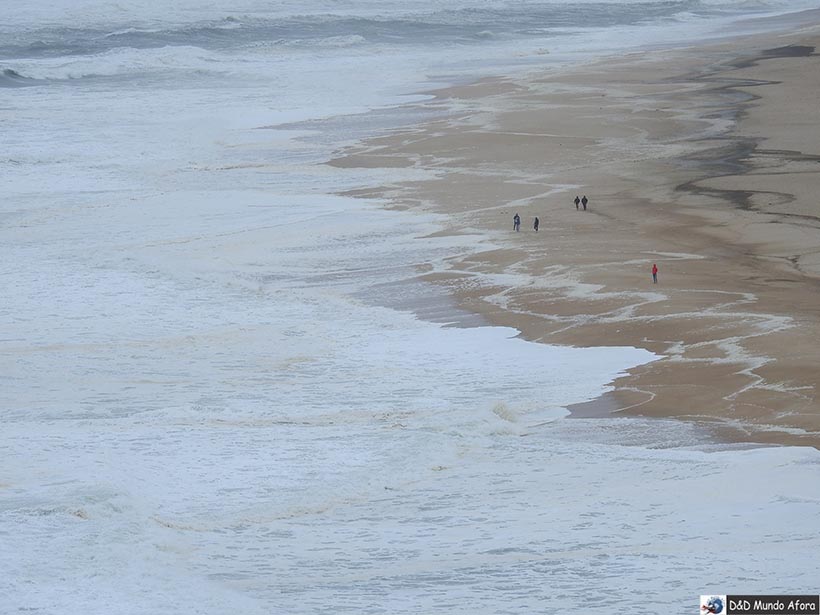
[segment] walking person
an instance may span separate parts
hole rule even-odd
[[[538,232],[539,228],[539,218],[537,217],[535,217],[533,227],[535,232]]]
[[[587,195],[584,195],[581,200],[581,203],[583,207],[583,210],[585,211],[587,210],[587,206],[588,200],[586,196]]]
[[[517,212],[514,216],[513,220],[514,224],[514,229],[516,232],[520,231],[520,217]]]
[[[576,208],[576,210],[579,210],[579,205],[581,201],[578,195],[577,197],[577,194],[574,200],[574,201]]]
[[[657,277],[658,269],[657,265],[653,263],[652,270],[653,283],[657,284]]]

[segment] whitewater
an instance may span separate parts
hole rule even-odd
[[[221,2],[201,0],[127,2],[34,0],[8,10],[0,29],[0,182],[0,273],[4,282],[0,321],[0,613],[97,614],[232,613],[526,613],[565,610],[583,613],[694,612],[700,593],[807,593],[817,589],[820,454],[814,449],[737,447],[721,443],[691,424],[643,419],[568,420],[566,406],[599,397],[619,374],[656,357],[637,348],[565,348],[524,342],[515,330],[489,326],[415,280],[420,269],[446,271],[448,258],[494,247],[495,235],[438,236],[443,220],[431,213],[389,210],[381,202],[340,196],[356,188],[421,178],[415,169],[338,169],[323,163],[348,144],[445,113],[424,91],[489,75],[533,71],[630,49],[720,37],[739,20],[813,7],[814,2],[658,1],[407,1]],[[425,319],[409,308],[421,296],[438,306],[436,318]]]

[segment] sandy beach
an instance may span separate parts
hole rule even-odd
[[[491,79],[438,92],[429,106],[449,110],[447,117],[369,141],[340,155],[330,163],[340,167],[413,167],[431,172],[431,180],[399,183],[346,194],[389,199],[392,207],[421,209],[449,215],[448,233],[476,233],[493,238],[476,255],[451,260],[448,271],[420,271],[420,277],[451,290],[461,307],[495,324],[516,327],[527,340],[577,346],[633,346],[648,349],[660,357],[615,382],[615,391],[577,411],[582,417],[617,412],[698,421],[734,441],[819,446],[820,440],[820,209],[814,193],[820,173],[815,98],[820,85],[819,14],[809,11],[784,22],[784,33],[748,36],[727,42],[673,50],[644,51],[567,70],[549,70],[516,79]],[[588,210],[577,210],[572,200],[583,193],[590,198]],[[520,213],[523,232],[513,233],[512,216]],[[659,267],[658,284],[652,284],[651,265]],[[540,232],[531,229],[535,215],[540,218]]]

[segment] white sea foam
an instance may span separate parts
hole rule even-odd
[[[62,57],[49,60],[23,60],[16,63],[27,76],[38,79],[61,80],[120,75],[126,74],[130,75],[154,71],[170,70],[182,72],[200,70],[217,70],[215,64],[218,60],[218,56],[203,49],[189,46],[175,46],[147,50],[125,49],[116,49],[99,54],[69,58]]]

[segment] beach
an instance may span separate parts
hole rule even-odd
[[[670,50],[641,51],[568,69],[536,72],[522,79],[489,79],[436,92],[434,104],[451,110],[450,117],[378,138],[337,156],[330,164],[342,167],[392,166],[427,170],[434,178],[350,192],[353,196],[387,198],[393,208],[432,211],[449,215],[449,233],[492,236],[476,254],[449,262],[447,271],[420,271],[421,278],[449,288],[463,309],[483,315],[491,323],[517,328],[526,340],[577,346],[633,346],[654,352],[659,359],[631,370],[599,404],[584,404],[583,416],[617,413],[682,419],[702,424],[731,441],[817,446],[820,441],[820,403],[817,399],[820,353],[820,209],[814,195],[819,170],[814,100],[820,79],[820,59],[816,54],[818,12],[807,11],[783,23],[783,31]],[[576,210],[575,195],[589,196],[588,210]],[[523,219],[521,233],[512,232],[515,212]],[[658,284],[652,284],[652,264],[659,268]],[[540,233],[531,228],[535,216],[540,219]]]

